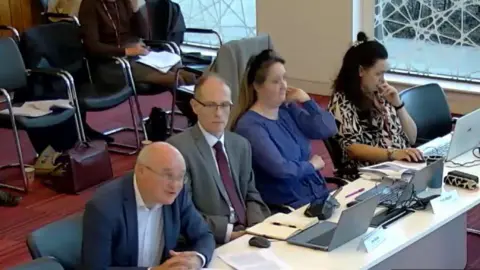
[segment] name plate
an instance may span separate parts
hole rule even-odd
[[[433,212],[433,213],[437,213],[441,211],[441,208],[458,200],[459,196],[457,190],[452,190],[448,192],[445,192],[447,191],[442,192],[440,196],[430,201],[430,205]]]
[[[367,252],[368,253],[372,251],[376,248],[382,243],[386,240],[385,230],[381,227],[379,227],[374,230],[362,238],[359,249],[361,249]]]

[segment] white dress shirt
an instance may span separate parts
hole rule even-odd
[[[134,175],[134,188],[137,207],[138,246],[138,258],[137,265],[140,267],[148,267],[159,266],[165,246],[164,231],[164,226],[162,209],[162,205],[158,204],[150,208],[147,207],[138,189],[136,178]],[[204,255],[196,252],[202,262],[202,267],[204,267],[206,263],[206,259]]]
[[[220,173],[219,170],[216,158],[215,159],[216,151],[213,147],[219,140],[222,144],[222,147],[228,162],[228,155],[225,148],[224,139],[224,135],[223,133],[219,139],[215,136],[211,134],[204,129],[198,121],[198,125],[207,142],[207,143],[210,147],[218,173]],[[227,224],[227,226],[225,238],[225,243],[229,242],[230,240],[234,225],[233,224],[237,221],[236,218],[234,210],[230,202],[228,202],[229,206],[230,213],[229,224]]]
[[[149,209],[145,204],[139,192],[135,175],[134,178],[134,186],[137,209],[138,243],[138,267],[147,267],[156,266],[160,263],[164,247],[163,224],[162,205],[156,205]]]

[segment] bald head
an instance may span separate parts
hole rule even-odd
[[[170,144],[163,142],[156,142],[143,148],[138,157],[135,169],[135,177],[137,186],[143,200],[148,207],[157,204],[168,205],[172,203],[183,187],[183,183],[186,169],[184,158],[178,150]]]
[[[223,79],[217,75],[213,73],[212,73],[205,76],[202,76],[197,83],[194,90],[194,94],[195,98],[200,99],[202,98],[205,92],[216,91],[226,91],[230,97],[231,91],[229,87]]]
[[[173,146],[167,143],[163,142],[155,142],[143,148],[139,154],[137,160],[137,164],[139,163],[147,166],[157,168],[163,164],[180,163],[185,163],[183,157],[179,151]]]

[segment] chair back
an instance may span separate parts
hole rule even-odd
[[[81,214],[76,214],[46,225],[30,233],[27,237],[27,246],[33,259],[48,256],[55,258],[65,269],[74,269],[80,265],[81,259],[81,249],[83,233],[83,213]]]
[[[54,259],[50,257],[42,257],[20,265],[9,268],[6,270],[62,270],[64,269],[60,263],[59,263]]]
[[[27,75],[24,63],[19,49],[16,42],[10,37],[6,37],[4,38],[0,38],[0,88],[4,88],[8,91],[12,91],[18,89],[23,88],[27,86]]]
[[[239,93],[240,84],[248,62],[252,56],[254,56],[267,49],[273,49],[273,44],[269,35],[259,35],[259,36],[237,40],[230,41],[222,45],[218,51],[216,59],[210,68],[210,72],[214,72],[224,79],[231,89],[232,93],[232,100],[234,104],[237,102]]]
[[[343,162],[342,163],[343,156],[342,154],[343,152],[340,146],[336,140],[332,138],[328,138],[324,140],[323,141],[325,146],[329,154],[331,159],[334,166],[334,171],[336,176],[339,170],[340,171],[341,171]]]
[[[400,92],[400,98],[404,103],[406,109],[416,124],[417,128],[417,142],[428,141],[443,136],[451,132],[452,128],[452,115],[443,89],[437,83],[433,83],[410,88]]]
[[[85,53],[82,42],[80,28],[74,22],[66,21],[60,21],[47,24],[43,24],[30,28],[23,33],[21,38],[22,50],[27,68],[59,68],[67,71],[74,77],[76,82],[81,79],[88,79],[86,78],[77,78],[80,76],[86,76],[85,60]]]

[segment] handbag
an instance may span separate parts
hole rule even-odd
[[[75,194],[86,189],[104,182],[113,178],[113,172],[110,157],[108,151],[107,144],[103,141],[78,142],[74,147],[60,154],[50,154],[53,158],[49,160],[51,170],[48,174],[48,179],[45,183],[58,192],[70,194]],[[44,165],[46,159],[42,159]]]

